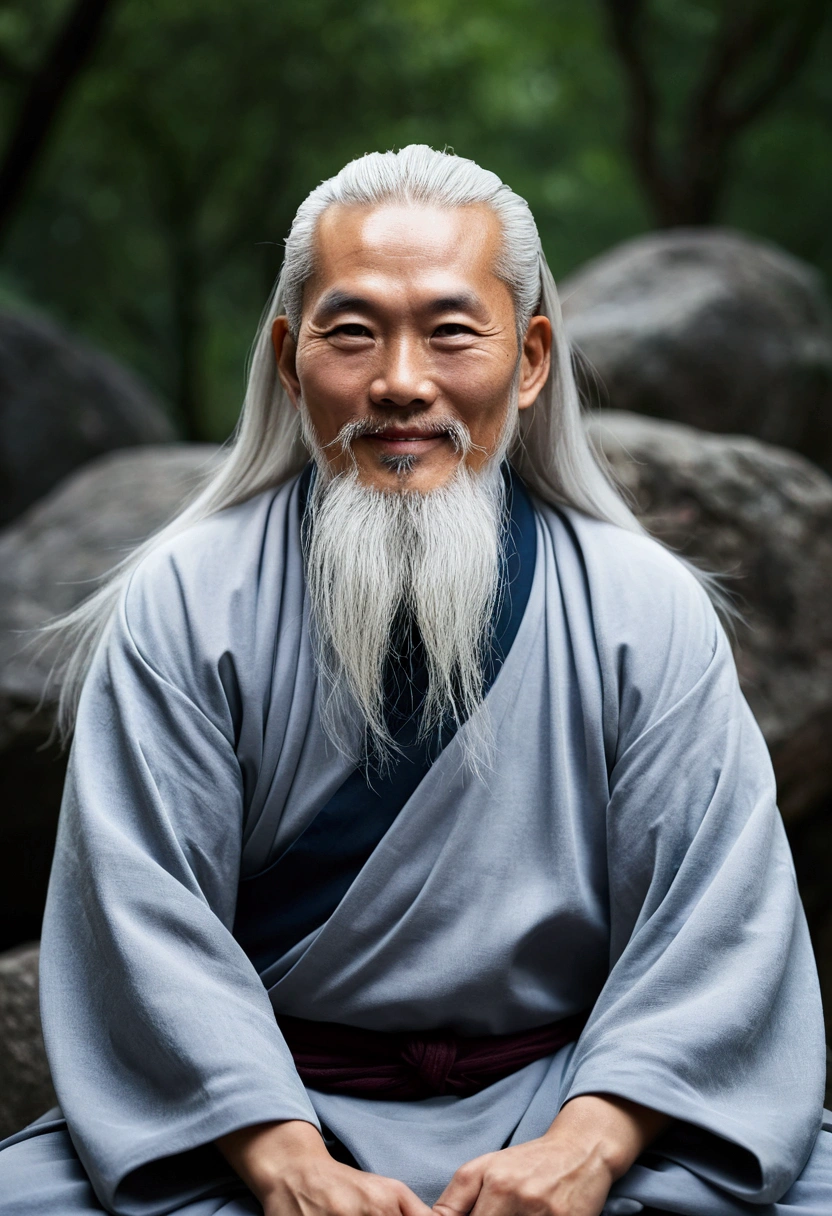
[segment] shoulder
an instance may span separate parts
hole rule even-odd
[[[283,586],[287,558],[299,558],[299,522],[295,479],[276,489],[270,490],[160,539],[129,573],[121,599],[119,616],[123,628],[137,648],[153,665],[181,667],[187,655],[190,662],[219,657],[230,648],[240,653],[254,635],[254,624],[264,598],[274,600],[274,588]]]
[[[292,487],[288,484],[278,489],[266,491],[236,506],[219,511],[166,537],[162,536],[137,565],[130,578],[129,594],[133,598],[159,590],[170,584],[198,583],[202,592],[223,594],[231,584],[255,576],[268,533],[286,517]]]
[[[632,727],[643,730],[650,720],[680,700],[717,660],[734,674],[730,648],[705,586],[688,565],[652,538],[587,516],[575,509],[537,506],[551,542],[559,572],[570,560],[581,572],[582,585],[580,601],[573,595],[573,611],[583,610],[589,617],[605,690]]]
[[[295,532],[299,533],[299,519],[297,507],[297,477],[279,487],[263,492],[235,506],[221,510],[166,537],[162,535],[131,573],[126,591],[127,602],[131,605],[156,599],[169,603],[170,598],[192,600],[192,608],[202,605],[207,612],[247,587],[254,588],[264,573],[264,560],[282,557]]]
[[[700,627],[713,642],[716,615],[705,587],[689,565],[645,533],[632,532],[619,526],[592,518],[572,508],[553,508],[538,502],[536,506],[557,553],[568,547],[576,552],[584,571],[594,615],[607,626],[634,627],[640,632],[648,632],[656,626]]]
[[[593,602],[593,611],[607,623],[631,624],[644,631],[663,624],[704,628],[712,642],[716,618],[707,590],[691,567],[679,557],[645,533],[632,532],[619,526],[592,518],[574,509],[562,508],[556,512],[549,508],[550,526],[570,534],[571,543],[579,550]]]

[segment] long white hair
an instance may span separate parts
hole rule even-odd
[[[508,456],[528,487],[545,502],[570,506],[635,533],[644,531],[594,453],[586,435],[556,288],[528,204],[492,173],[472,161],[422,145],[411,145],[397,152],[371,153],[349,163],[336,175],[318,186],[300,206],[286,241],[283,266],[274,291],[262,315],[249,362],[247,387],[239,420],[218,471],[189,505],[112,570],[98,590],[71,612],[45,627],[45,635],[58,638],[66,662],[56,665],[62,679],[57,726],[63,739],[71,732],[85,675],[133,569],[156,547],[200,520],[282,483],[300,471],[309,458],[298,415],[279,381],[271,336],[274,318],[285,314],[294,337],[300,328],[303,288],[313,271],[315,232],[322,214],[333,204],[369,206],[390,202],[448,207],[483,205],[490,207],[501,225],[502,245],[496,272],[511,290],[515,306],[518,337],[522,337],[532,316],[539,314],[549,317],[554,334],[551,372],[535,404],[521,414],[519,432]]]

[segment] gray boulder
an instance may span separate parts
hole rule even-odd
[[[38,1002],[38,946],[31,944],[0,955],[0,1139],[14,1133],[43,1114],[56,1104],[42,1038]]]
[[[827,1011],[832,1011],[832,783],[832,577],[832,479],[800,456],[747,437],[710,435],[679,425],[611,410],[591,417],[589,430],[631,495],[646,529],[707,570],[727,574],[725,585],[736,597],[742,617],[735,622],[735,652],[742,686],[767,740],[777,776],[779,797],[795,860],[799,886],[813,938]],[[827,1036],[832,1042],[832,1020],[827,1013]]]
[[[173,439],[173,430],[160,405],[132,374],[113,360],[69,337],[53,324],[33,316],[0,312],[0,524],[7,522],[44,495],[66,475],[89,459],[111,450],[140,444],[164,442]]]
[[[727,578],[724,586],[735,595],[742,616],[735,624],[735,652],[742,685],[768,743],[776,769],[782,810],[787,821],[794,822],[824,805],[832,796],[832,636],[832,479],[798,455],[743,436],[717,436],[623,412],[606,411],[589,418],[590,432],[635,502],[645,528],[692,561]]]
[[[585,396],[594,404],[641,413],[723,433],[745,433],[800,452],[827,468],[832,468],[832,319],[820,278],[812,268],[775,247],[730,231],[678,229],[630,240],[589,263],[561,284],[564,314]]]
[[[54,690],[46,692],[54,650],[40,646],[35,631],[47,620],[72,608],[94,588],[95,581],[141,540],[160,527],[198,487],[216,454],[213,445],[167,445],[112,453],[86,465],[0,533],[0,783],[5,791],[0,816],[0,949],[38,935],[66,760],[50,740],[55,715]]]

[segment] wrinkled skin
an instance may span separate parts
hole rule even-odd
[[[406,454],[414,458],[404,483],[408,489],[426,492],[450,480],[461,456],[440,426],[450,418],[466,424],[475,447],[466,459],[473,470],[479,469],[496,448],[505,423],[515,374],[519,375],[517,408],[532,406],[549,373],[552,329],[546,316],[533,317],[519,345],[511,292],[493,270],[500,246],[500,227],[488,207],[450,209],[389,205],[373,208],[333,206],[323,215],[317,232],[314,275],[305,287],[302,322],[295,341],[283,316],[274,321],[273,338],[281,381],[296,406],[302,396],[334,472],[347,468],[351,456],[332,444],[343,424],[369,418],[385,429],[378,435],[361,437],[351,446],[363,483],[382,489],[402,489],[402,476],[384,459]],[[441,428],[438,435],[425,434],[432,426]]]

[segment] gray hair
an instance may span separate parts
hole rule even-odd
[[[551,372],[534,406],[524,411],[509,457],[528,487],[545,502],[570,506],[635,533],[643,530],[595,454],[586,436],[556,289],[528,203],[492,174],[472,161],[422,145],[411,145],[397,152],[371,153],[355,160],[311,192],[299,208],[286,242],[284,263],[274,291],[264,311],[252,349],[242,412],[219,469],[197,497],[164,528],[144,542],[113,570],[100,588],[75,610],[45,627],[45,635],[57,637],[68,660],[63,664],[57,728],[65,739],[72,728],[84,678],[132,571],[153,549],[198,521],[281,484],[301,470],[309,458],[298,415],[280,383],[270,335],[274,318],[285,314],[295,336],[300,326],[304,286],[314,270],[315,233],[322,214],[334,204],[371,207],[388,201],[452,208],[476,205],[489,206],[499,220],[503,242],[496,271],[510,288],[515,305],[518,335],[522,336],[535,313],[549,317],[554,334]]]

